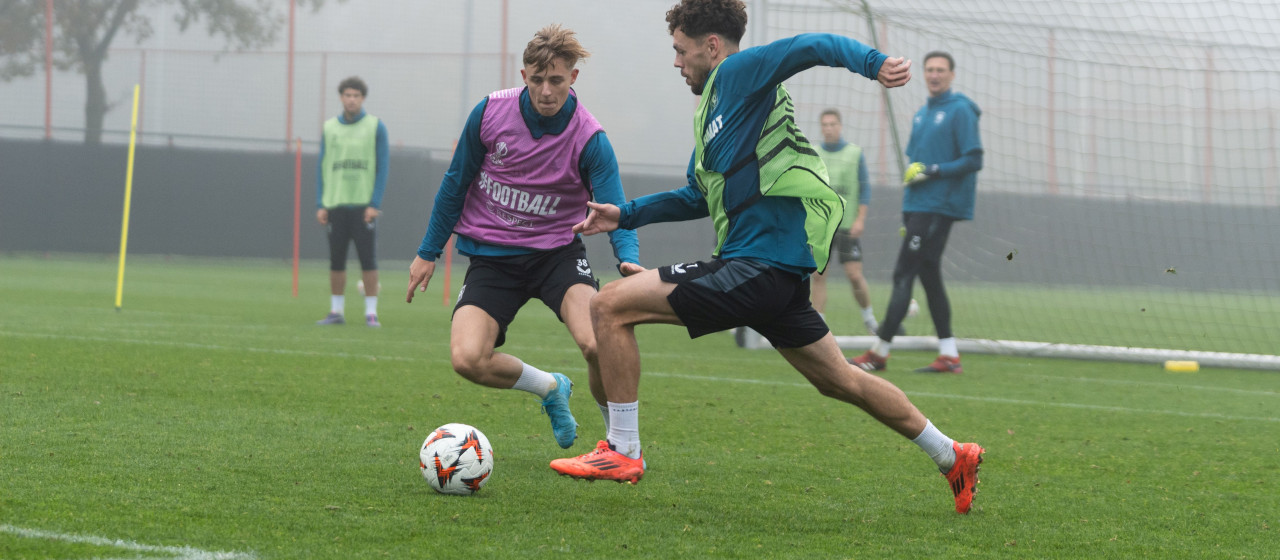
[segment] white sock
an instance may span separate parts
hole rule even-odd
[[[365,296],[365,315],[377,315],[377,296]]]
[[[638,428],[638,402],[626,403],[619,403],[609,402],[608,406],[610,418],[607,441],[614,445],[616,451],[633,459],[639,458],[641,454],[641,446]]]
[[[542,399],[546,398],[550,391],[556,388],[557,384],[556,378],[549,373],[524,363],[522,373],[512,388],[532,393]]]
[[[876,320],[872,306],[869,306],[862,309],[862,316],[864,323],[874,323]]]
[[[890,355],[891,343],[878,338],[871,349],[873,353],[882,358],[886,358]]]
[[[331,295],[331,313],[335,313],[340,315],[344,315],[345,301],[345,295]]]
[[[606,433],[608,432],[610,425],[610,414],[608,405],[604,405],[597,403],[597,405],[601,412],[603,417]]]
[[[933,459],[942,472],[947,472],[955,464],[955,453],[952,445],[954,441],[941,433],[928,419],[926,427],[913,441]]]
[[[950,338],[939,339],[939,354],[943,356],[954,357],[959,358],[956,339],[953,337],[948,337]]]

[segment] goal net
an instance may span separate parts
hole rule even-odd
[[[944,272],[961,349],[1126,360],[1198,359],[1208,365],[1280,369],[1280,261],[1280,65],[1280,4],[1266,0],[1195,2],[1083,0],[1050,3],[973,0],[940,3],[920,1],[758,1],[747,39],[753,44],[816,30],[847,35],[913,62],[913,82],[890,91],[844,70],[819,68],[800,73],[787,82],[802,129],[817,142],[819,113],[829,107],[843,113],[844,139],[864,147],[874,194],[864,237],[864,264],[878,316],[882,317],[900,241],[902,156],[914,112],[926,101],[922,55],[935,49],[950,52],[956,60],[954,89],[972,98],[982,109],[980,131],[985,150],[975,220],[956,224],[944,256]],[[828,313],[836,333],[863,333],[858,311],[833,266]],[[921,316],[906,323],[910,337],[896,339],[894,348],[934,349],[926,302],[917,282]],[[866,348],[872,337],[840,336],[841,346]]]

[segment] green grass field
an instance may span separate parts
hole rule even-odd
[[[1165,373],[1159,366],[966,355],[964,376],[910,374],[933,355],[896,352],[887,373],[947,435],[988,448],[974,512],[955,515],[949,490],[925,454],[853,407],[822,397],[773,352],[738,350],[728,334],[691,341],[679,327],[642,326],[641,429],[650,470],[637,486],[576,481],[555,475],[547,461],[586,452],[604,435],[602,420],[586,389],[584,365],[565,329],[536,301],[513,323],[506,350],[544,369],[563,371],[579,383],[573,404],[582,436],[569,452],[556,447],[534,396],[473,386],[451,371],[448,358],[449,308],[442,305],[439,279],[410,306],[402,302],[407,262],[383,263],[382,329],[313,326],[327,309],[327,275],[320,262],[304,263],[300,298],[290,297],[290,268],[282,262],[137,257],[129,262],[123,310],[114,310],[115,260],[103,256],[0,257],[0,559],[177,558],[263,559],[604,557],[821,558],[1275,558],[1280,545],[1280,373],[1208,369],[1196,374]],[[482,493],[469,497],[436,496],[419,475],[417,449],[431,429],[446,422],[470,423],[485,431],[495,448],[496,470]],[[986,320],[995,304],[963,290],[954,295],[958,326]],[[829,308],[838,332],[858,334],[846,288],[836,283]],[[1038,327],[1033,317],[1018,316],[1014,335]],[[354,285],[348,296],[348,316],[360,315]]]

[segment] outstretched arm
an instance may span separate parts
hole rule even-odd
[[[906,84],[910,79],[910,71],[911,61],[900,57],[886,58],[876,76],[877,81],[887,88],[899,87]]]
[[[817,66],[840,67],[877,81],[886,87],[899,87],[910,80],[910,61],[897,57],[892,59],[869,46],[847,37],[824,33],[807,33],[779,40],[762,46],[746,49],[724,61],[720,73],[721,86],[750,95],[767,93],[792,76],[804,70]]]
[[[600,131],[591,138],[584,148],[580,159],[583,176],[588,180],[594,201],[617,206],[627,202],[619,176],[615,153],[604,131]],[[634,230],[624,229],[617,229],[610,232],[609,236],[615,257],[619,263],[619,270],[627,276],[626,270],[639,269],[639,256],[637,236]]]
[[[572,227],[575,234],[588,235],[610,232],[618,229],[621,212],[618,206],[611,204],[602,204],[588,201],[587,205],[590,211],[586,219]]]

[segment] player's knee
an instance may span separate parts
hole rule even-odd
[[[589,363],[594,364],[598,362],[598,358],[597,347],[594,339],[588,341],[579,343],[579,347],[585,360]]]
[[[485,365],[487,361],[481,353],[460,348],[453,348],[451,352],[451,361],[454,371],[464,378],[472,381],[476,381],[484,375]]]
[[[589,303],[589,308],[593,324],[600,325],[604,322],[611,321],[617,313],[618,307],[618,289],[611,283],[605,285],[599,292],[592,297]]]

